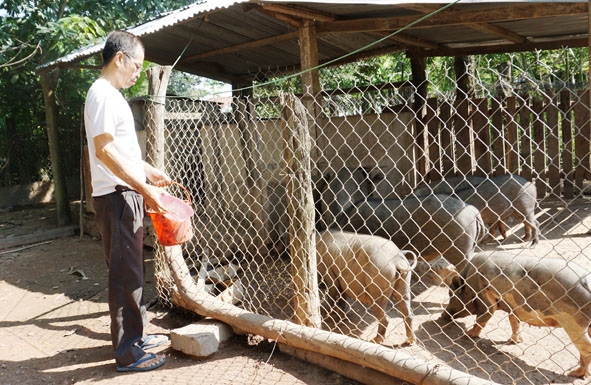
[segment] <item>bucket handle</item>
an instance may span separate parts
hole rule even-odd
[[[192,202],[191,196],[188,190],[181,184],[175,181],[171,181],[171,184],[174,184],[181,188],[185,193],[187,197],[188,198],[184,201],[191,206]],[[150,213],[154,213],[156,212],[149,209],[148,209],[146,204],[144,200],[144,207],[146,212]]]

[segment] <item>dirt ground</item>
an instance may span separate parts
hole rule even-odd
[[[221,345],[220,350],[209,358],[197,361],[166,346],[161,349],[169,356],[166,365],[152,372],[128,374],[117,374],[111,352],[106,295],[106,270],[99,241],[89,236],[77,235],[0,251],[0,384],[120,384],[155,383],[178,384],[332,384],[353,385],[358,383],[352,380],[282,353],[271,341],[254,342],[246,336],[236,336]],[[413,306],[418,342],[412,347],[399,347],[404,335],[402,321],[396,310],[391,310],[386,345],[418,358],[435,364],[440,363],[501,384],[563,384],[582,385],[590,382],[566,376],[578,363],[578,353],[562,329],[523,326],[524,342],[516,345],[505,343],[511,334],[506,313],[498,311],[477,340],[465,336],[465,331],[474,324],[474,316],[444,325],[438,319],[447,302],[447,290],[441,286],[430,286],[414,293]],[[519,226],[514,227],[506,241],[486,248],[497,247],[536,255],[540,257],[560,257],[576,261],[591,270],[591,206],[588,199],[579,199],[566,205],[559,200],[543,202],[539,217],[543,235],[541,243],[531,251],[516,237],[523,232]],[[55,227],[55,206],[47,205],[0,213],[0,240]],[[197,315],[166,309],[156,303],[149,311],[149,332],[168,334],[170,330],[192,323],[200,319]],[[341,332],[365,338],[375,333],[375,324],[354,331],[344,324]],[[152,262],[148,261],[147,288],[146,298],[155,302],[156,294],[152,277]],[[366,312],[362,320],[352,317],[348,320],[349,326],[370,323],[375,320]],[[150,249],[146,249],[148,260],[152,256]]]
[[[246,336],[237,335],[220,345],[220,350],[207,359],[196,360],[172,349],[169,344],[155,351],[166,352],[168,362],[162,367],[151,372],[122,374],[116,372],[111,350],[107,301],[106,278],[107,270],[102,255],[100,241],[89,236],[75,235],[28,245],[0,250],[0,385],[27,384],[35,385],[96,384],[237,384],[328,384],[357,385],[357,382],[325,369],[294,358],[281,352],[273,343],[266,341],[254,343]],[[54,229],[57,216],[53,204],[0,212],[0,240]],[[149,333],[169,334],[170,330],[199,321],[200,316],[163,308],[157,303],[149,309]],[[156,294],[152,277],[152,263],[148,261],[146,299],[155,304]],[[77,215],[77,206],[73,206],[73,217]],[[151,258],[151,250],[146,248],[147,258]]]

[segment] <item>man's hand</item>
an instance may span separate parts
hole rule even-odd
[[[165,173],[158,169],[152,166],[147,163],[144,163],[144,168],[146,175],[147,179],[154,185],[158,187],[164,187],[169,185],[172,183],[172,179]]]
[[[164,207],[160,199],[163,192],[161,188],[151,185],[145,184],[141,192],[140,192],[144,198],[146,206],[152,211],[161,214],[166,214],[167,210],[165,206]]]

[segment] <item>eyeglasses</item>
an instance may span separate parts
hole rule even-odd
[[[138,73],[142,72],[143,68],[143,63],[139,63],[135,61],[131,55],[127,52],[123,51],[120,51],[134,64],[135,68],[135,72]]]

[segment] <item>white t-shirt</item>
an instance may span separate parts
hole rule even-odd
[[[135,129],[134,118],[131,109],[120,91],[113,87],[107,79],[99,78],[92,85],[87,93],[84,111],[85,126],[88,143],[89,159],[93,191],[91,196],[101,196],[114,192],[117,185],[129,186],[109,170],[95,155],[94,137],[107,132],[112,135],[117,148],[120,154],[126,157],[132,167],[133,175],[137,176],[139,180],[146,181],[141,152]]]

